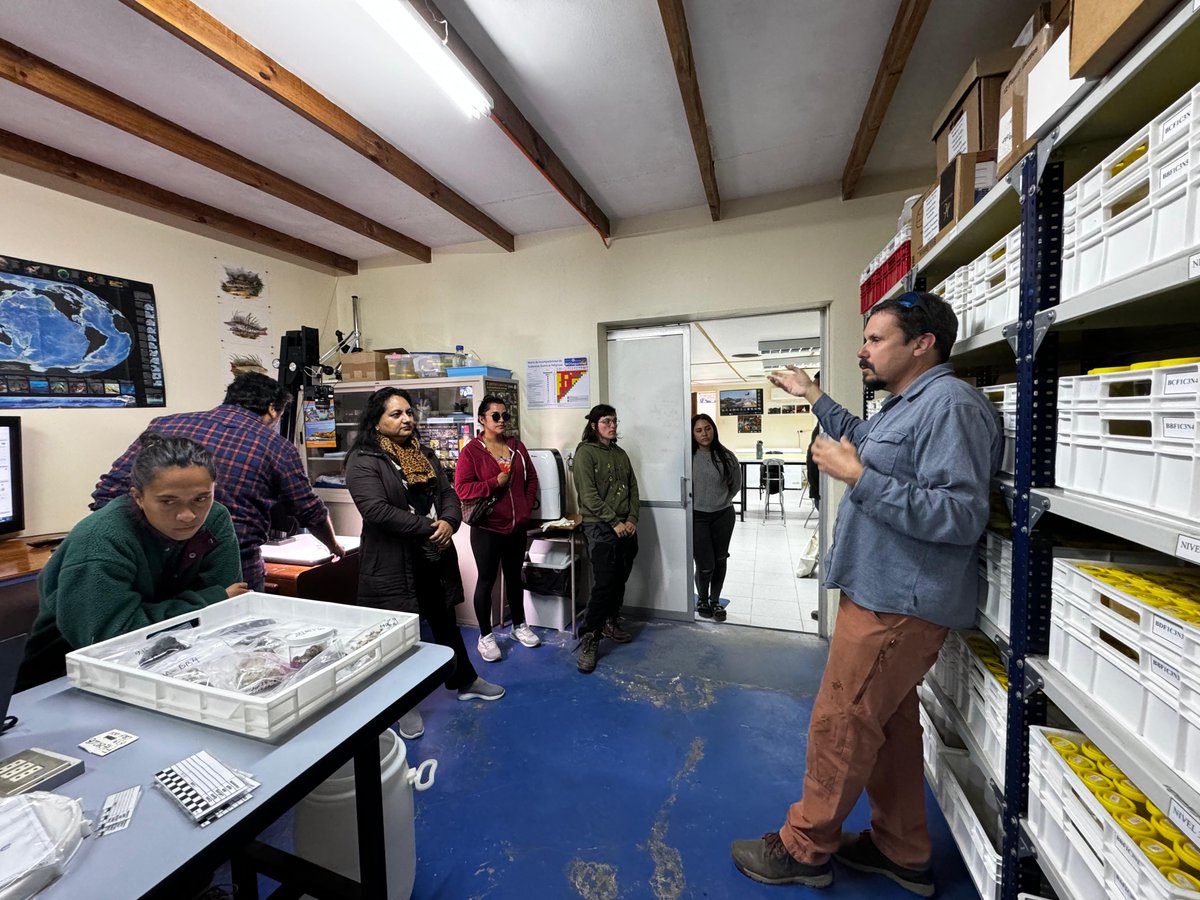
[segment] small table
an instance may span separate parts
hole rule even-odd
[[[280,744],[272,744],[137,707],[75,689],[63,678],[15,695],[9,710],[20,718],[17,725],[0,739],[5,754],[34,746],[85,759],[86,773],[56,789],[58,793],[80,798],[86,812],[96,814],[107,795],[140,784],[144,791],[129,828],[113,835],[87,838],[61,878],[37,896],[49,900],[150,897],[174,900],[183,896],[189,881],[232,858],[238,900],[258,900],[257,871],[294,888],[294,897],[306,890],[323,897],[387,898],[379,735],[443,681],[453,666],[453,652],[442,646],[419,643],[391,667],[290,732]],[[348,879],[286,853],[254,842],[255,837],[348,761],[354,760],[362,889]],[[204,748],[226,764],[251,773],[262,783],[251,800],[204,829],[192,824],[166,795],[152,787],[154,773]],[[139,740],[105,757],[93,757],[78,747],[79,742],[115,727],[139,735]]]
[[[335,603],[352,604],[357,602],[360,554],[357,549],[338,559],[314,565],[299,565],[265,562],[267,591],[283,595]]]
[[[781,455],[769,454],[760,459],[747,460],[743,459],[738,460],[742,471],[742,483],[740,495],[740,521],[745,521],[746,499],[748,475],[748,470],[751,465],[760,467],[768,461],[773,460],[781,462],[785,467],[790,466],[806,467],[806,459],[785,459]],[[790,488],[786,486],[786,480],[782,489],[804,491],[806,484],[803,473],[800,486]]]

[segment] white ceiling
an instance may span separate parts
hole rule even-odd
[[[759,341],[795,340],[802,346],[812,348],[815,352],[804,365],[815,370],[820,367],[820,337],[821,321],[819,312],[794,313],[762,315],[699,321],[691,324],[691,376],[693,384],[736,382],[742,380],[761,383],[766,373],[779,368],[779,358],[759,354]],[[753,359],[736,359],[734,354],[755,353]]]
[[[647,0],[441,0],[442,11],[593,198],[612,220],[705,204],[705,199],[657,4]],[[686,11],[723,202],[840,179],[899,0],[687,0]],[[0,37],[423,243],[438,247],[480,240],[480,235],[366,159],[115,0],[5,0],[0,5]],[[466,119],[351,0],[200,0],[197,4],[369,126],[511,232],[521,235],[581,224],[579,216],[491,121]],[[4,81],[0,85],[0,127],[357,259],[394,254],[390,248]],[[935,0],[866,170],[866,175],[920,170],[913,179],[933,177],[930,123],[972,56],[1012,41],[1034,1]]]

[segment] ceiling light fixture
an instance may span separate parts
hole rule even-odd
[[[460,108],[471,118],[489,117],[494,105],[492,99],[450,50],[447,45],[448,26],[443,19],[440,23],[447,31],[439,35],[407,0],[356,0],[359,4],[391,38],[395,40]]]

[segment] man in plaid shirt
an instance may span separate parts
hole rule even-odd
[[[302,526],[308,528],[336,557],[345,553],[335,538],[326,507],[310,485],[296,447],[279,433],[275,426],[291,398],[277,381],[258,373],[240,373],[229,386],[222,405],[210,410],[169,415],[154,419],[147,428],[158,433],[188,437],[204,445],[211,453],[217,466],[216,500],[228,507],[240,547],[243,577],[252,590],[263,591],[266,572],[259,548],[267,541],[272,509],[278,502]],[[136,440],[97,483],[90,508],[94,510],[129,492],[131,465],[141,445]]]

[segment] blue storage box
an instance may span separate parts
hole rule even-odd
[[[446,370],[449,377],[487,377],[505,379],[511,379],[512,375],[511,370],[492,366],[478,365],[480,366],[450,367]]]

